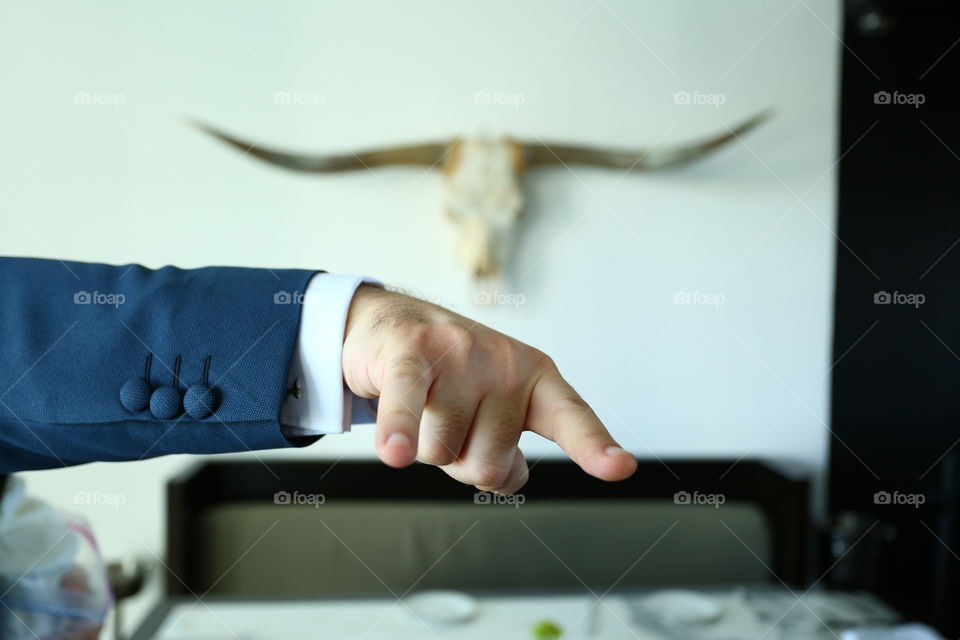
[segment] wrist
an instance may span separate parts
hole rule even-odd
[[[349,307],[344,332],[344,345],[353,332],[359,327],[370,327],[374,323],[373,316],[375,310],[386,291],[382,286],[364,283],[357,287]]]

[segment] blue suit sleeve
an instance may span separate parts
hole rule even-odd
[[[23,258],[0,258],[0,473],[65,466],[94,461],[134,460],[174,453],[206,454],[292,446],[282,433],[279,420],[300,319],[302,295],[314,271],[214,267],[188,270],[168,266],[154,271],[138,265],[115,266]]]

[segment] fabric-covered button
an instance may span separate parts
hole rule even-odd
[[[150,398],[150,409],[154,416],[160,419],[171,419],[175,417],[180,413],[182,405],[180,391],[171,386],[166,386],[155,389]]]
[[[122,386],[119,393],[119,398],[123,407],[132,412],[140,412],[146,409],[150,402],[152,390],[152,386],[144,378],[129,378]]]
[[[187,413],[194,419],[203,419],[208,417],[217,409],[217,390],[206,385],[207,384],[197,383],[188,388],[184,397],[184,406]]]

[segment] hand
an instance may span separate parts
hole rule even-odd
[[[634,457],[618,446],[591,409],[560,374],[551,359],[534,348],[433,304],[364,284],[353,298],[347,321],[342,360],[345,382],[353,393],[366,398],[379,397],[375,442],[380,460],[393,467],[403,467],[416,460],[441,467],[451,477],[482,490],[513,493],[523,486],[528,476],[527,464],[517,445],[522,431],[530,430],[557,443],[585,472],[606,481],[627,479],[637,469]]]

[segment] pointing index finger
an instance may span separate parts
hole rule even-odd
[[[587,473],[602,480],[613,481],[622,480],[633,474],[637,465],[635,458],[617,444],[592,409],[562,377],[556,369],[552,367],[540,377],[533,390],[527,416],[527,428],[540,435],[555,442]]]

